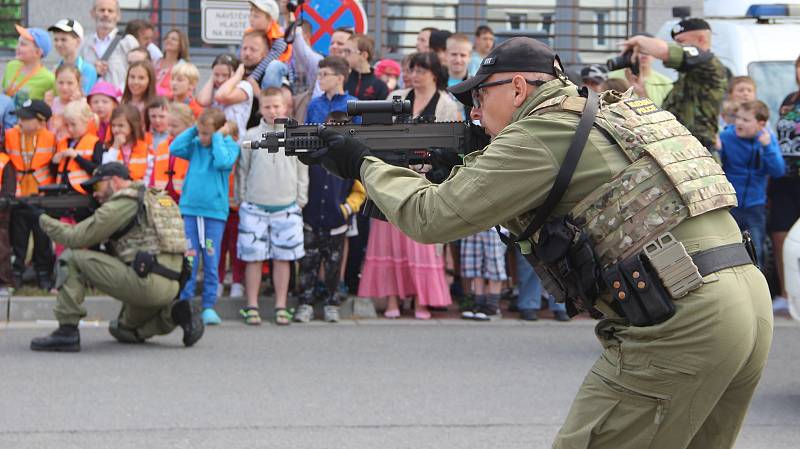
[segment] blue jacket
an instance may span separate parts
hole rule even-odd
[[[736,135],[734,126],[728,126],[720,135],[722,146],[721,152],[722,166],[727,177],[736,190],[738,206],[743,208],[766,205],[766,192],[768,177],[778,178],[785,174],[785,166],[781,151],[775,136],[771,134],[771,143],[766,146],[761,145],[757,138],[747,139],[741,138]]]
[[[345,204],[353,186],[353,180],[344,180],[333,175],[319,165],[311,165],[308,170],[309,178],[308,202],[303,209],[304,222],[316,229],[334,229],[347,223],[347,219],[343,214],[341,206]]]
[[[325,123],[329,113],[333,111],[338,111],[347,112],[347,101],[357,101],[357,98],[352,96],[345,92],[344,94],[338,94],[329,99],[326,93],[312,99],[308,105],[306,119],[306,123]],[[354,120],[355,123],[360,123],[360,117],[359,120]]]
[[[189,167],[184,182],[179,205],[182,214],[222,220],[227,220],[229,208],[229,174],[239,155],[239,148],[235,141],[229,136],[224,137],[218,132],[213,134],[210,148],[201,146],[196,127],[191,127],[176,137],[170,146],[170,153],[175,156],[189,161]]]

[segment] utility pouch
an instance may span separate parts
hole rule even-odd
[[[538,242],[534,247],[534,251],[537,258],[553,276],[560,285],[567,300],[568,312],[571,316],[575,314],[580,310],[592,311],[595,303],[603,289],[600,271],[600,266],[590,241],[585,233],[571,221],[569,216],[555,218],[545,223],[540,230]]]
[[[683,244],[670,233],[666,233],[643,246],[643,253],[661,281],[663,286],[673,299],[678,299],[703,285],[703,278],[692,258],[687,252]]]
[[[660,281],[653,271],[646,263],[640,255],[635,255],[606,269],[603,276],[612,296],[612,300],[616,302],[630,323],[637,327],[651,326],[665,321],[674,315],[675,307],[671,297],[662,286]]]
[[[156,257],[153,255],[143,251],[140,251],[136,253],[132,266],[133,269],[139,277],[144,278],[152,271],[154,266],[157,264]]]

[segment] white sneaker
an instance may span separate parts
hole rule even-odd
[[[800,297],[792,296],[790,296],[787,302],[788,304],[788,310],[791,317],[796,321],[800,321]]]
[[[296,308],[293,319],[296,322],[307,323],[313,320],[314,316],[314,310],[312,306],[308,304],[301,304]]]
[[[773,300],[773,312],[778,312],[785,311],[790,308],[787,299],[781,296],[775,296]]]
[[[339,313],[339,306],[331,305],[324,305],[324,320],[329,323],[336,323],[340,320]]]
[[[240,298],[244,296],[244,288],[242,284],[240,283],[233,283],[231,286],[230,292],[229,296],[232,298]]]

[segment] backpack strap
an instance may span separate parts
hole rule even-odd
[[[144,196],[146,192],[147,187],[140,189],[139,195],[137,200],[138,204],[137,212],[133,218],[123,227],[118,230],[110,236],[110,239],[115,240],[119,239],[125,235],[139,222],[139,218],[144,209]]]
[[[124,33],[118,30],[115,36],[103,54],[100,59],[103,61],[107,62],[116,48],[119,44],[121,40],[125,37]]]
[[[596,117],[599,105],[599,97],[592,91],[584,88],[580,93],[587,98],[577,98],[583,103],[580,121],[552,187],[542,206],[536,209],[536,214],[533,220],[519,236],[507,237],[500,235],[504,242],[518,242],[527,239],[540,229],[552,212],[565,193],[580,159]],[[538,110],[556,106],[564,110],[572,110],[563,107],[569,97],[564,96],[559,103],[550,104]],[[571,101],[568,106],[573,109],[577,106],[578,101]]]

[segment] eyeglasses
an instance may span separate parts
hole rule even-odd
[[[480,84],[474,88],[471,92],[473,107],[480,109],[481,107],[481,97],[485,95],[484,89],[491,87],[512,83],[513,78],[510,79],[508,79],[485,83]],[[529,80],[525,79],[526,83],[537,87],[545,84],[545,81],[539,80]]]
[[[347,56],[351,55],[353,53],[351,49],[347,48],[343,48],[341,51],[342,55]]]

